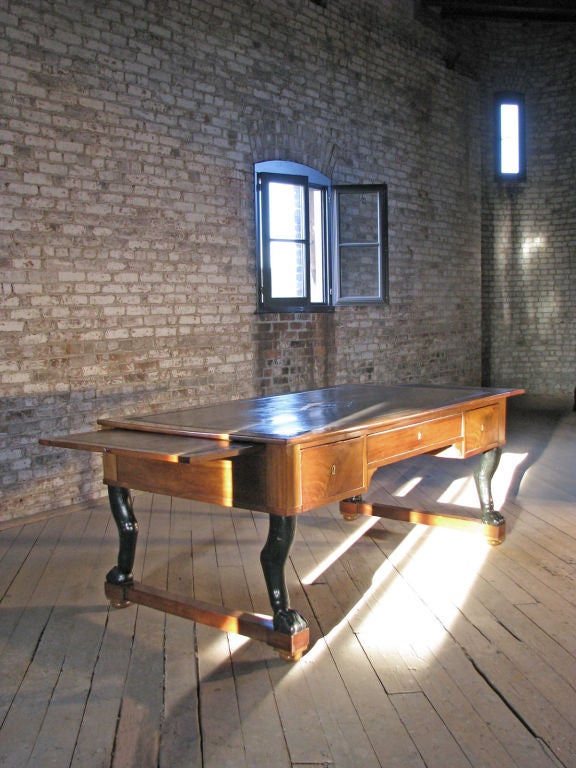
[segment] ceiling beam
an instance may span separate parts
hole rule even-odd
[[[479,17],[499,19],[540,20],[555,21],[571,21],[576,22],[576,6],[574,0],[514,0],[505,1],[501,0],[421,0],[421,5],[438,12],[444,17]]]

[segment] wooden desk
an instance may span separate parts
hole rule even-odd
[[[298,514],[337,500],[345,517],[368,514],[420,523],[478,527],[493,545],[505,539],[505,519],[494,509],[490,485],[505,441],[506,399],[523,390],[428,386],[351,385],[132,417],[99,419],[100,431],[41,439],[41,444],[103,453],[103,480],[108,486],[111,509],[119,531],[119,560],[106,577],[106,594],[117,607],[135,602],[267,642],[288,659],[298,659],[310,643],[307,621],[290,606],[283,570],[292,545]],[[134,489],[266,512],[270,517],[269,534],[260,557],[274,617],[229,610],[151,588],[133,581],[132,573],[138,528],[129,490]],[[381,466],[423,453],[463,458],[483,454],[475,476],[481,511],[477,518],[447,516],[363,502],[361,495],[368,489],[373,473]]]

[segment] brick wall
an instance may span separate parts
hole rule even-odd
[[[2,199],[0,203],[1,461],[0,518],[27,514],[77,502],[102,493],[98,457],[38,447],[38,436],[94,428],[97,416],[135,412],[355,381],[479,383],[481,373],[481,187],[479,87],[476,75],[452,67],[453,46],[436,27],[414,18],[412,0],[330,0],[325,8],[309,0],[168,0],[113,0],[104,3],[82,0],[6,0],[0,11],[0,94]],[[389,190],[390,305],[342,308],[329,315],[256,315],[253,162],[278,158],[309,164],[339,183],[387,183]]]
[[[485,48],[490,50],[490,67],[484,71],[484,112],[486,123],[490,125],[493,92],[499,90],[514,90],[525,94],[527,180],[517,184],[506,184],[494,181],[494,154],[489,131],[485,133],[483,244],[484,302],[484,380],[508,384],[520,383],[530,392],[564,396],[569,404],[576,382],[576,345],[574,339],[576,320],[576,134],[574,127],[576,96],[576,24],[503,23],[482,25],[480,37]]]

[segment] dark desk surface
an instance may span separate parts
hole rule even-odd
[[[223,440],[231,438],[258,442],[297,441],[304,436],[360,429],[365,426],[388,425],[414,415],[420,416],[470,402],[471,407],[478,407],[478,400],[487,401],[507,395],[518,394],[522,390],[429,385],[402,385],[396,386],[374,385],[346,385],[297,393],[285,394],[182,409],[156,414],[118,418],[101,418],[98,422],[101,426],[193,437],[208,437]]]

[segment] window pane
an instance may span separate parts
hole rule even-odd
[[[333,187],[336,220],[335,235],[335,244],[336,300],[337,304],[373,302],[385,302],[387,298],[386,189],[385,185],[338,187]]]
[[[340,192],[339,197],[339,209],[338,213],[340,225],[340,243],[354,243],[379,242],[378,226],[379,222],[379,197],[377,192],[367,192],[352,192],[348,193]]]
[[[301,243],[279,242],[270,242],[271,298],[305,297],[305,245]]]
[[[500,129],[501,151],[501,165],[500,169],[501,173],[510,174],[518,174],[520,170],[519,137],[519,108],[517,104],[503,104],[500,105]]]
[[[278,182],[269,182],[269,200],[270,234],[271,239],[305,239],[305,208],[304,187],[299,184],[290,184]]]
[[[323,192],[319,189],[310,189],[309,194],[310,245],[310,295],[312,303],[320,303],[325,301],[324,259],[324,223]]]
[[[380,252],[378,246],[343,246],[340,250],[340,283],[342,296],[347,297],[369,298],[379,294],[379,287],[381,283],[380,268]]]

